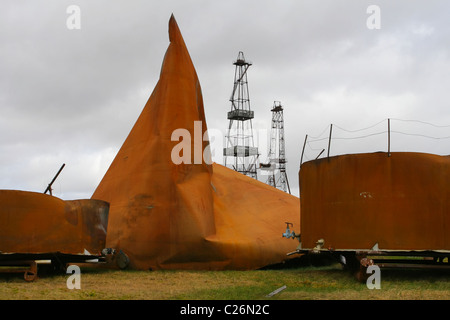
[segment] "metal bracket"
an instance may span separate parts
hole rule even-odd
[[[320,252],[323,247],[325,242],[324,239],[319,239],[316,243],[316,245],[312,250],[313,253],[320,253]]]

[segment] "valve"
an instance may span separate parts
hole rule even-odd
[[[295,238],[300,236],[298,234],[297,236],[293,230],[292,233],[289,226],[292,226],[293,228],[293,224],[289,222],[285,222],[286,224],[286,229],[285,233],[282,234],[282,237],[295,239]]]

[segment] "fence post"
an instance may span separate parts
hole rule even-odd
[[[388,117],[388,157],[390,157],[390,120]]]
[[[321,151],[315,159],[317,160],[320,156],[325,150],[326,149],[322,149]]]
[[[304,153],[305,147],[307,140],[308,135],[306,134],[303,147],[301,155],[300,163],[300,167],[301,167]]]
[[[332,137],[332,126],[333,126],[331,123],[330,128],[329,138],[328,149],[328,153],[327,157],[329,157],[330,153],[331,135]]]

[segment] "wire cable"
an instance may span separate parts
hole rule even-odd
[[[307,143],[309,148],[313,151],[322,151],[324,148],[313,148],[311,143],[314,143],[331,139],[332,140],[352,140],[368,138],[369,137],[392,133],[411,136],[420,137],[436,140],[441,140],[450,139],[450,136],[444,136],[440,137],[417,133],[410,133],[397,130],[392,130],[390,129],[378,132],[352,137],[339,136],[335,137],[332,135],[321,138],[330,128],[332,126],[346,132],[350,133],[354,133],[363,131],[371,129],[383,123],[384,122],[392,120],[392,121],[409,122],[417,123],[432,126],[438,128],[450,128],[450,125],[437,125],[429,122],[418,120],[410,120],[395,118],[386,118],[374,124],[364,128],[353,130],[349,130],[341,127],[337,125],[333,124],[328,125],[325,129],[319,136],[315,137],[307,137],[313,139],[307,139]],[[392,129],[392,123],[390,127]]]
[[[336,139],[343,140],[359,139],[366,138],[372,136],[383,134],[387,133],[387,131],[381,131],[383,132],[379,132],[362,136],[354,137],[331,137],[332,140]]]
[[[390,120],[392,120],[404,122],[414,122],[423,124],[428,125],[439,128],[446,128],[450,127],[450,125],[436,125],[432,123],[427,122],[419,120],[410,120],[406,119],[390,118]]]
[[[314,142],[315,141],[317,141],[314,139],[317,139],[321,137],[325,132],[329,131],[329,129],[330,125],[328,125],[323,131],[320,135],[316,136],[308,136],[308,138],[312,138]],[[326,138],[321,138],[324,139],[328,139]]]
[[[450,136],[442,137],[435,137],[419,134],[408,133],[397,131],[392,131],[391,129],[391,133],[396,133],[404,135],[417,136],[427,138],[433,139],[437,140],[450,139]]]
[[[344,131],[353,133],[354,132],[358,132],[370,129],[386,121],[388,119],[384,119],[375,124],[365,128],[354,130],[348,130],[343,128],[339,126],[334,124],[333,127],[337,127],[339,129]]]

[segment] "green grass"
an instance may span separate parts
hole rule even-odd
[[[169,300],[318,300],[322,299],[333,300],[374,300],[402,300],[406,299],[435,300],[450,300],[450,272],[439,270],[381,270],[381,289],[368,289],[365,283],[358,282],[354,276],[343,270],[338,263],[321,266],[306,266],[248,271],[152,271],[110,270],[99,268],[81,267],[81,289],[67,290],[66,281],[70,275],[39,274],[39,278],[32,282],[25,282],[21,274],[0,274],[0,300],[12,299],[17,300],[35,299],[40,300]],[[270,298],[266,295],[285,285],[286,289]]]

